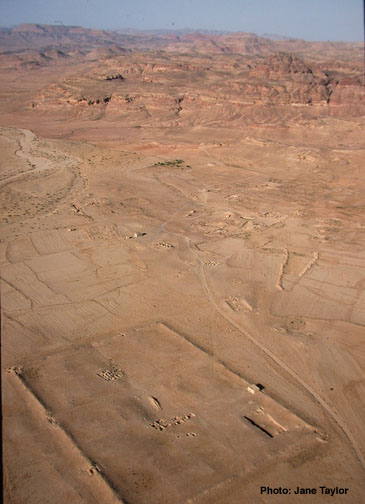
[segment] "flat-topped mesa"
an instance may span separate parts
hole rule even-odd
[[[344,77],[336,80],[332,83],[333,91],[330,98],[330,103],[333,107],[334,111],[338,116],[349,114],[353,116],[363,116],[365,113],[365,89],[359,77],[353,76],[355,77]]]
[[[263,104],[292,104],[301,105],[324,104],[329,103],[332,91],[331,80],[327,74],[321,71],[314,73],[312,69],[302,60],[295,55],[283,52],[278,52],[273,55],[267,57],[263,62],[259,64],[249,73],[248,86],[252,95],[256,93]]]
[[[107,31],[98,29],[91,29],[85,28],[78,26],[71,26],[60,24],[53,24],[55,25],[45,24],[25,23],[10,29],[12,33],[18,33],[48,36],[51,37],[58,37],[66,35],[73,35],[77,34],[94,36],[95,37],[104,35],[108,33]]]
[[[131,52],[130,50],[119,46],[114,45],[107,47],[98,47],[94,48],[86,54],[85,59],[89,61],[99,61],[103,59],[110,59],[119,56],[127,54]]]
[[[24,23],[13,28],[12,29],[13,32],[17,32],[22,33],[22,32],[31,33],[36,33],[40,34],[51,33],[56,34],[65,33],[69,31],[70,27],[61,25],[46,25],[31,23]]]
[[[335,106],[330,109],[330,115],[349,115],[356,116],[363,115],[365,108],[365,93],[359,76],[345,76],[335,77],[334,71],[328,73],[317,68],[314,72],[303,60],[293,54],[282,52],[278,52],[273,55],[268,56],[249,73],[247,89],[252,97],[256,97],[256,103],[260,103],[258,99],[264,104],[325,105]]]
[[[264,59],[264,62],[258,65],[250,72],[249,77],[254,78],[264,79],[277,81],[278,80],[295,80],[303,82],[308,82],[314,79],[315,77],[311,68],[306,65],[303,60],[292,54],[283,52],[278,52]]]

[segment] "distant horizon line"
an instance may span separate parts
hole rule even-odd
[[[175,34],[182,33],[191,33],[214,34],[222,35],[229,34],[251,34],[257,37],[263,38],[267,38],[278,41],[285,41],[296,40],[308,42],[321,42],[358,43],[362,43],[364,40],[355,40],[331,39],[322,40],[305,38],[298,37],[276,33],[265,32],[260,34],[252,31],[243,31],[218,29],[198,28],[144,28],[128,27],[112,28],[90,27],[79,25],[72,25],[64,24],[60,21],[56,21],[53,23],[27,22],[5,26],[0,26],[0,30],[7,29],[13,29],[22,26],[58,27],[71,28],[79,28],[89,30],[98,30],[116,33],[130,32],[139,33],[171,33]]]

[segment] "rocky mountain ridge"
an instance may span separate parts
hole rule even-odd
[[[5,89],[3,95],[11,113],[30,113],[32,118],[61,116],[68,121],[87,120],[126,121],[135,128],[154,128],[157,124],[164,128],[206,126],[214,128],[235,126],[238,130],[263,124],[284,125],[302,120],[310,120],[328,117],[349,118],[365,115],[365,105],[362,69],[362,58],[358,59],[357,44],[334,44],[317,45],[314,54],[308,50],[316,44],[297,40],[275,41],[257,37],[253,34],[211,34],[201,33],[171,34],[123,34],[72,27],[35,25],[24,25],[15,29],[0,31],[0,47],[4,47],[4,38],[21,37],[28,44],[35,43],[30,49],[14,49],[0,52],[0,68],[21,86],[17,100],[11,99]],[[52,40],[51,44],[40,50],[36,46]],[[336,59],[331,53],[336,48]],[[352,47],[351,58],[347,51]],[[27,92],[28,83],[33,87]],[[148,40],[151,44],[144,50]]]
[[[0,52],[25,50],[26,49],[50,49],[55,47],[69,49],[75,46],[89,50],[95,47],[108,46],[115,44],[129,49],[174,51],[181,52],[196,52],[210,54],[269,54],[281,51],[293,52],[299,54],[312,54],[319,48],[323,56],[335,55],[338,57],[351,55],[352,59],[362,59],[362,42],[311,42],[298,39],[278,39],[260,37],[253,33],[225,33],[221,34],[194,32],[181,34],[172,32],[165,33],[135,32],[126,32],[90,29],[77,26],[49,25],[35,24],[24,24],[13,28],[4,28],[0,30]]]
[[[48,86],[32,98],[31,106],[34,111],[62,110],[66,115],[119,120],[128,116],[129,120],[142,127],[148,127],[156,122],[184,126],[200,124],[216,126],[234,121],[238,128],[267,119],[271,115],[276,117],[275,122],[292,118],[315,118],[329,115],[340,116],[359,116],[365,113],[364,89],[359,78],[350,74],[337,78],[319,67],[289,53],[279,52],[261,59],[238,59],[228,55],[212,60],[203,54],[187,63],[181,55],[168,62],[162,53],[132,53],[105,60],[102,68],[99,62],[92,62],[83,75],[73,76]],[[278,114],[281,106],[283,112]]]

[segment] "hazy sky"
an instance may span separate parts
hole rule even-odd
[[[0,0],[0,26],[8,26],[24,23],[36,23],[53,24],[57,21],[61,21],[66,25],[80,25],[85,27],[111,29],[126,28],[149,29],[181,29],[185,28],[236,31],[247,31],[259,34],[272,33],[313,40],[363,40],[363,0]]]

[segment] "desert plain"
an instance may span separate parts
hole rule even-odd
[[[360,43],[327,43],[268,39],[251,34],[163,33],[120,33],[59,26],[26,25],[0,31],[0,158],[3,451],[4,500],[9,504],[149,504],[364,503],[365,439],[365,345],[364,102],[363,49]]]

